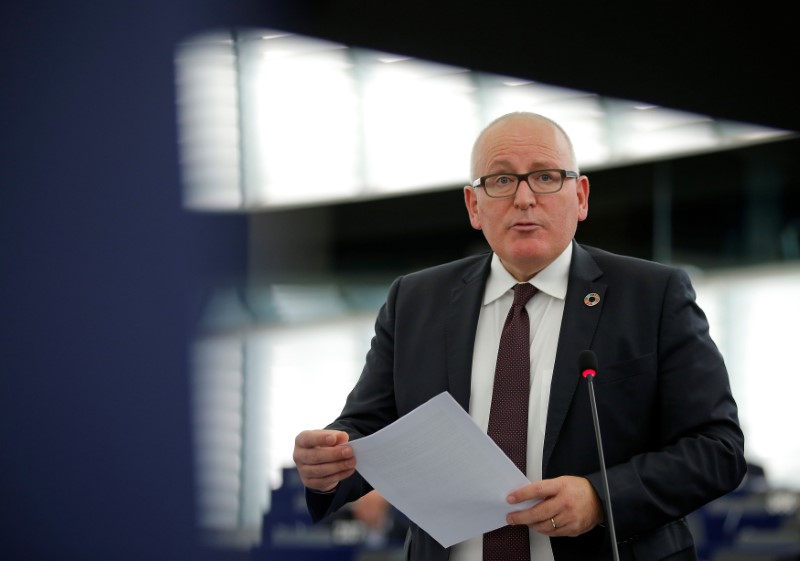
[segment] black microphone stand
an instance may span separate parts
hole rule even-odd
[[[600,427],[594,390],[593,383],[596,367],[590,368],[591,372],[583,371],[583,375],[587,379],[593,420],[595,432],[604,493],[606,498],[606,514],[610,535],[613,557],[614,561],[619,561],[619,556],[616,537],[607,472],[604,458]],[[593,364],[596,364],[596,359],[591,352]]]

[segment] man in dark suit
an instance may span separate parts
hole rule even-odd
[[[371,489],[357,472],[351,447],[337,445],[377,431],[444,390],[450,392],[483,429],[487,428],[500,334],[516,283],[531,283],[539,291],[525,306],[530,318],[530,380],[527,439],[527,475],[531,483],[509,495],[509,525],[529,527],[531,560],[611,559],[606,510],[587,388],[579,376],[578,355],[587,348],[595,352],[599,365],[596,390],[616,533],[622,560],[696,559],[693,541],[684,516],[736,487],[745,475],[743,440],[724,362],[709,335],[707,320],[697,305],[689,277],[679,269],[585,247],[574,241],[577,224],[588,215],[589,180],[577,171],[573,148],[567,134],[551,120],[531,113],[512,113],[495,120],[479,135],[472,152],[473,183],[463,190],[472,227],[482,230],[493,251],[404,276],[394,282],[376,321],[376,330],[361,378],[348,398],[340,417],[325,430],[305,431],[297,436],[293,457],[307,490],[308,509],[317,520]],[[409,560],[482,561],[481,535],[446,550],[412,523],[406,545]],[[515,510],[513,504],[529,499],[541,499],[532,509]]]

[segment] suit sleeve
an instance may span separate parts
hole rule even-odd
[[[394,341],[395,307],[402,278],[398,278],[391,286],[385,303],[379,311],[375,325],[375,331],[360,378],[348,396],[344,407],[338,418],[325,428],[348,432],[351,441],[376,432],[397,419],[394,391]],[[340,483],[333,493],[320,493],[310,490],[306,490],[306,502],[313,520],[317,521],[337,510],[347,503],[357,499],[371,490],[371,486],[356,471],[354,475]]]
[[[658,339],[654,358],[656,372],[654,412],[646,449],[608,468],[609,484],[618,539],[622,540],[644,534],[686,515],[714,499],[736,488],[745,474],[744,438],[739,425],[736,404],[731,393],[727,371],[723,359],[709,335],[709,327],[704,314],[695,302],[695,293],[685,272],[675,269],[667,281],[657,329]],[[600,472],[587,476],[605,504]],[[604,448],[624,447],[624,443],[604,443]]]

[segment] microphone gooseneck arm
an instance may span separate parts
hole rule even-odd
[[[580,371],[587,380],[593,421],[600,465],[603,488],[606,499],[606,516],[610,533],[612,552],[614,561],[619,561],[619,556],[616,537],[615,526],[613,519],[612,506],[606,466],[604,458],[600,427],[593,382],[597,372],[597,360],[595,354],[591,351],[586,350],[582,352],[579,358]]]

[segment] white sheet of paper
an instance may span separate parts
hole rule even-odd
[[[529,483],[526,477],[447,392],[443,392],[378,432],[349,443],[353,448],[359,473],[393,505],[445,547],[506,525],[506,515],[510,512],[532,507],[538,500],[511,505],[505,500],[509,493]]]

